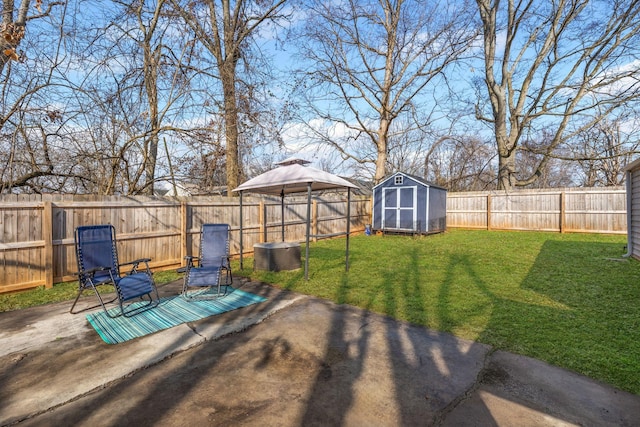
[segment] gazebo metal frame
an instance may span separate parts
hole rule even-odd
[[[231,191],[239,193],[240,199],[240,268],[243,269],[243,192],[251,192],[270,195],[279,195],[281,199],[282,213],[282,242],[285,238],[284,231],[285,227],[284,214],[284,202],[286,194],[307,192],[306,242],[305,251],[305,280],[308,280],[309,260],[309,245],[311,234],[310,222],[311,218],[311,196],[313,191],[343,188],[347,188],[347,215],[346,240],[345,271],[349,271],[349,242],[351,219],[350,211],[351,207],[351,188],[358,188],[348,181],[330,173],[311,167],[303,166],[311,162],[295,158],[290,158],[279,163],[279,167],[275,168],[247,181]]]

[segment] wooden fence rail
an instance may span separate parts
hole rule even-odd
[[[238,201],[225,198],[192,199],[186,200],[116,197],[88,197],[82,198],[50,197],[46,200],[35,201],[31,196],[27,202],[15,197],[0,197],[0,293],[28,289],[43,285],[49,289],[56,282],[74,280],[77,269],[74,242],[74,232],[77,226],[112,223],[116,229],[120,262],[146,257],[152,258],[151,266],[154,271],[177,268],[183,264],[184,256],[198,253],[201,223],[228,223],[231,227],[231,255],[239,254],[240,207]],[[282,212],[279,200],[245,198],[243,205],[243,246],[249,253],[255,243],[281,239]],[[313,199],[312,213],[313,235],[340,233],[346,230],[346,199],[317,197]],[[286,241],[303,241],[306,233],[306,199],[287,199],[284,214]],[[351,229],[355,232],[362,231],[370,216],[368,198],[353,198],[351,205]]]

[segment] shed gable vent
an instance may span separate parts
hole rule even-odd
[[[403,183],[403,176],[401,175],[397,175],[396,177],[395,175],[394,184],[397,185],[402,185]]]

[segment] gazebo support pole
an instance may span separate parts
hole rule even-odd
[[[284,196],[285,198],[284,187],[281,193],[281,241],[284,242],[285,240],[285,213]]]
[[[306,236],[305,259],[305,280],[308,280],[309,253],[310,232],[311,202],[311,198],[312,184],[310,181],[307,188],[307,213],[306,232]]]
[[[240,230],[239,246],[240,254],[240,268],[242,271],[243,267],[243,193],[244,192],[240,191],[240,197],[239,201],[240,205],[240,214],[239,218],[240,226],[239,230]]]
[[[346,271],[349,271],[349,249],[350,229],[350,225],[351,219],[350,215],[351,197],[351,190],[348,186],[347,199],[347,213],[346,236],[346,256],[345,265]]]

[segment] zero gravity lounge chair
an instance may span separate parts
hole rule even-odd
[[[140,259],[119,265],[115,232],[113,225],[106,225],[78,226],[75,231],[75,245],[78,269],[79,285],[78,294],[70,310],[72,314],[77,313],[101,306],[109,317],[117,317],[121,315],[127,317],[156,305],[159,299],[157,289],[151,274],[148,263],[151,259]],[[94,291],[99,301],[98,305],[74,312],[74,308],[83,291],[90,289]],[[116,290],[116,297],[109,301],[104,301],[97,287],[104,284],[112,284]],[[117,300],[120,308],[120,313],[115,315],[109,312],[106,305]],[[129,271],[123,274],[120,269],[124,266],[130,266]],[[137,301],[143,301],[148,298],[148,304],[131,304]]]
[[[185,257],[186,265],[182,295],[185,299],[190,300],[213,298],[221,296],[221,287],[225,286],[225,294],[232,281],[229,257],[229,232],[230,228],[228,224],[202,224],[199,257],[189,256]],[[211,291],[216,288],[216,293],[206,291]]]

